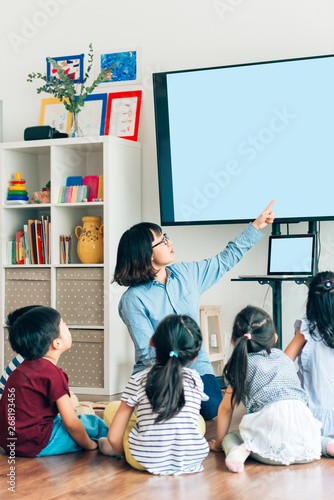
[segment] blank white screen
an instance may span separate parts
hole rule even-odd
[[[319,58],[167,74],[168,106],[173,188],[174,220],[178,222],[227,220],[251,220],[256,218],[272,199],[276,200],[275,206],[276,218],[314,218],[334,216],[332,199],[323,195],[324,181],[328,185],[334,184],[333,151],[334,117],[334,57]],[[298,193],[309,193],[312,188],[312,204],[308,196],[298,196]]]
[[[292,273],[290,272],[300,273],[305,272],[311,274],[312,272],[312,257],[313,237],[304,238],[282,238],[272,239],[271,244],[270,273]]]

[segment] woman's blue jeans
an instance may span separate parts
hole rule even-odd
[[[206,421],[212,419],[217,416],[219,406],[222,400],[222,392],[220,387],[214,375],[208,374],[201,376],[204,386],[204,393],[209,397],[209,401],[202,401],[200,413]]]

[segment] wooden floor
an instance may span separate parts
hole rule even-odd
[[[204,471],[196,474],[176,476],[155,476],[131,469],[124,460],[103,456],[98,451],[82,452],[36,459],[16,458],[15,469],[15,493],[8,491],[9,470],[8,458],[0,448],[0,499],[39,500],[59,499],[63,500],[75,498],[81,499],[174,500],[244,500],[249,499],[272,500],[325,500],[334,498],[334,459],[322,459],[311,464],[290,466],[265,466],[248,458],[243,474],[231,474],[226,468],[224,461],[224,454],[211,452],[204,462]],[[214,439],[216,422],[213,420],[207,424],[207,439]],[[234,418],[231,428],[235,428],[240,420],[242,413],[240,409]],[[80,400],[102,400],[87,396],[80,396]]]

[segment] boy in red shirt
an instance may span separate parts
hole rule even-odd
[[[67,375],[56,365],[61,354],[71,347],[72,339],[69,329],[56,310],[48,307],[37,306],[15,311],[8,316],[9,339],[12,348],[26,359],[15,369],[8,379],[0,403],[0,446],[9,454],[14,454],[18,456],[31,457],[61,454],[82,450],[93,450],[97,448],[97,439],[107,436],[108,426],[96,415],[77,415],[70,400]]]

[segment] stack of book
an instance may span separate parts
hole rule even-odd
[[[27,224],[24,224],[22,231],[16,231],[16,239],[7,243],[7,260],[8,264],[16,264],[20,265],[25,264],[50,264],[51,260],[50,255],[50,220],[49,216],[41,216],[41,220],[28,220]]]
[[[58,203],[71,203],[87,201],[88,197],[89,188],[85,185],[77,185],[75,186],[61,186],[59,192]]]
[[[70,255],[71,245],[72,236],[62,235],[60,235],[60,263],[63,264],[71,264],[71,259]]]

